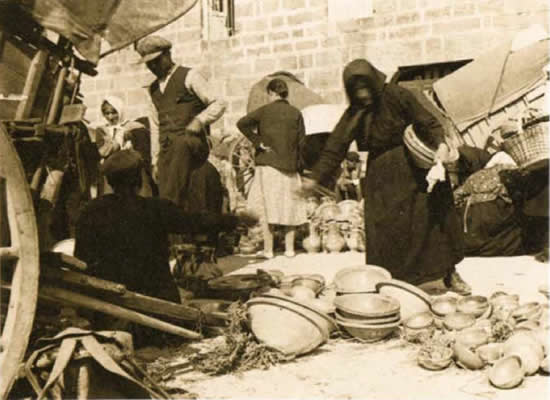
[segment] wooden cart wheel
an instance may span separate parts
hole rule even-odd
[[[1,285],[0,290],[0,330],[1,334],[0,351],[0,399],[6,399],[16,378],[20,364],[24,358],[33,324],[37,302],[39,271],[39,246],[37,224],[29,186],[25,177],[23,167],[4,125],[0,122],[0,281]]]
[[[245,137],[241,135],[232,145],[230,150],[229,157],[232,167],[235,172],[235,179],[238,192],[245,198],[247,198],[254,175],[255,164],[254,157],[254,148],[250,141]]]

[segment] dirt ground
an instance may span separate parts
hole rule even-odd
[[[550,378],[540,375],[527,377],[519,387],[511,390],[498,390],[489,384],[486,371],[466,371],[454,365],[443,371],[434,372],[421,369],[415,361],[417,348],[396,337],[384,342],[373,344],[365,344],[342,339],[331,340],[312,353],[289,363],[279,365],[268,370],[253,370],[240,375],[234,374],[212,378],[193,371],[176,375],[168,382],[170,386],[182,387],[199,395],[201,399],[387,399],[455,400],[478,399],[527,399],[534,400],[550,398]],[[532,301],[547,302],[546,298],[538,292],[537,287],[548,281],[548,265],[537,262],[530,256],[502,258],[468,258],[457,267],[464,279],[471,284],[474,294],[487,296],[498,290],[520,294],[520,302]],[[305,273],[322,273],[329,283],[337,271],[344,267],[363,264],[364,255],[350,252],[335,255],[317,254],[300,254],[291,259],[281,256],[259,263],[245,259],[232,258],[220,261],[226,272],[239,273],[255,272],[256,268],[279,269],[286,274]],[[182,363],[183,359],[173,359],[173,364]]]

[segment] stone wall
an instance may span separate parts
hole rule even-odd
[[[236,34],[227,40],[201,41],[201,10],[199,4],[185,16],[158,33],[173,41],[173,53],[175,61],[185,65],[199,67],[229,104],[224,116],[213,128],[214,133],[228,134],[236,132],[235,122],[245,113],[248,91],[253,84],[265,75],[278,70],[286,70],[295,74],[330,103],[341,103],[345,101],[342,89],[341,76],[343,66],[352,59],[362,57],[369,59],[389,76],[400,66],[473,58],[521,29],[535,23],[541,24],[548,32],[548,0],[373,0],[374,13],[372,17],[335,23],[328,20],[327,0],[236,0]],[[100,122],[99,104],[103,95],[112,94],[121,96],[127,102],[127,116],[136,118],[146,114],[146,92],[144,87],[154,79],[143,65],[135,65],[138,57],[131,47],[107,57],[100,62],[98,76],[84,79],[82,88],[89,111],[86,117],[93,122]]]

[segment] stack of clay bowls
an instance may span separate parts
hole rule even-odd
[[[391,335],[398,327],[400,323],[400,307],[399,302],[390,297],[374,293],[359,293],[355,294],[348,294],[336,297],[334,303],[336,310],[335,314],[338,325],[352,336],[364,342],[375,342],[383,339]]]

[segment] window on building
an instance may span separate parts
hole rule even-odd
[[[202,38],[205,40],[220,40],[232,36],[235,32],[235,25],[234,0],[202,0],[202,20],[203,24],[202,29]]]
[[[338,21],[371,17],[373,14],[373,0],[329,0],[328,5],[328,16],[330,21]]]

